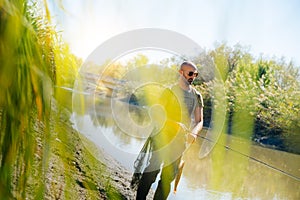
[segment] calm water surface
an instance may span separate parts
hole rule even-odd
[[[224,135],[219,138],[218,142],[210,153],[205,158],[199,159],[199,152],[204,139],[199,138],[184,155],[185,165],[178,189],[176,194],[170,194],[169,199],[294,199],[300,199],[300,155],[293,154],[261,147],[253,144],[249,141],[242,140],[238,138],[231,137],[227,135]],[[74,113],[72,119],[77,129],[84,135],[112,156],[124,166],[132,172],[133,168],[133,163],[144,143],[145,139],[151,129],[148,115],[144,108],[135,106],[129,106],[118,100],[108,100],[98,104],[94,107],[90,107],[81,115]],[[151,187],[155,189],[156,183]]]

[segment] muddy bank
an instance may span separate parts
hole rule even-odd
[[[135,199],[135,191],[130,188],[130,183],[132,174],[114,159],[102,150],[98,148],[90,141],[73,129],[70,121],[68,120],[70,113],[63,111],[55,114],[51,119],[51,137],[49,142],[50,152],[48,155],[48,162],[45,177],[45,199]],[[43,128],[37,128],[37,132],[43,131]],[[151,200],[153,192],[152,192],[148,196]],[[93,157],[98,154],[97,158]]]

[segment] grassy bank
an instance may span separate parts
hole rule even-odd
[[[130,188],[130,184],[131,174],[116,161],[86,138],[75,130],[69,119],[71,114],[67,109],[58,107],[54,99],[51,108],[49,124],[46,124],[36,118],[37,113],[34,110],[31,117],[35,119],[32,125],[32,132],[29,133],[33,139],[32,145],[35,150],[32,156],[33,161],[31,166],[27,167],[23,164],[21,168],[14,166],[14,170],[11,174],[11,186],[0,187],[0,199],[74,199],[78,200],[82,199],[134,199],[134,192]],[[3,116],[2,110],[0,108],[0,121]],[[26,174],[26,180],[24,184],[22,181]],[[4,188],[12,188],[9,190],[4,190]],[[48,130],[51,134],[47,134]],[[1,181],[4,181],[2,176]]]
[[[130,174],[117,163],[106,155],[92,143],[86,139],[72,128],[72,125],[69,120],[69,114],[67,110],[59,109],[55,106],[52,106],[50,125],[51,136],[46,141],[42,142],[41,134],[43,136],[44,126],[36,121],[35,133],[39,148],[45,152],[45,148],[48,148],[46,157],[40,157],[36,153],[36,156],[33,168],[43,167],[44,174],[43,178],[32,175],[30,183],[27,188],[26,196],[30,199],[35,199],[39,197],[46,199],[128,199],[133,198],[133,194],[129,187],[129,182]],[[87,144],[91,150],[97,151],[98,158],[95,158],[86,147]],[[43,190],[37,191],[37,185],[44,186]]]

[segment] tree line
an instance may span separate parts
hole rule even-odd
[[[226,133],[236,135],[243,137],[251,137],[251,139],[263,145],[295,153],[300,153],[299,145],[300,139],[300,97],[299,66],[295,66],[294,62],[286,62],[284,58],[276,58],[268,59],[261,56],[257,58],[250,54],[248,48],[238,44],[233,47],[229,47],[226,43],[220,43],[212,50],[205,54],[213,59],[215,66],[215,72],[220,74],[219,81],[214,74],[207,75],[200,72],[206,71],[204,66],[199,65],[200,76],[199,80],[194,84],[202,93],[207,106],[205,107],[206,126],[211,119],[210,118],[214,103],[214,96],[213,85],[221,81],[225,91],[226,107]],[[250,133],[243,133],[243,124],[250,120],[253,125]],[[202,56],[194,58],[195,63],[204,59],[200,57]],[[245,113],[245,119],[239,117],[240,113]]]

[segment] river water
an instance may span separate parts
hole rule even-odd
[[[199,158],[199,151],[205,139],[199,138],[186,152],[184,156],[185,164],[182,177],[178,186],[178,190],[176,194],[170,194],[169,199],[280,199],[300,199],[300,155],[293,154],[266,148],[254,144],[250,141],[243,140],[239,138],[222,134],[211,152],[203,158]],[[118,161],[131,172],[133,171],[133,163],[137,156],[145,141],[146,136],[150,134],[149,117],[146,113],[140,111],[146,109],[136,106],[128,106],[128,104],[118,100],[107,99],[109,100],[95,103],[98,105],[85,107],[84,112],[74,112],[72,119],[77,130]],[[155,189],[157,182],[151,186]],[[85,102],[86,105],[91,103],[89,102]]]

